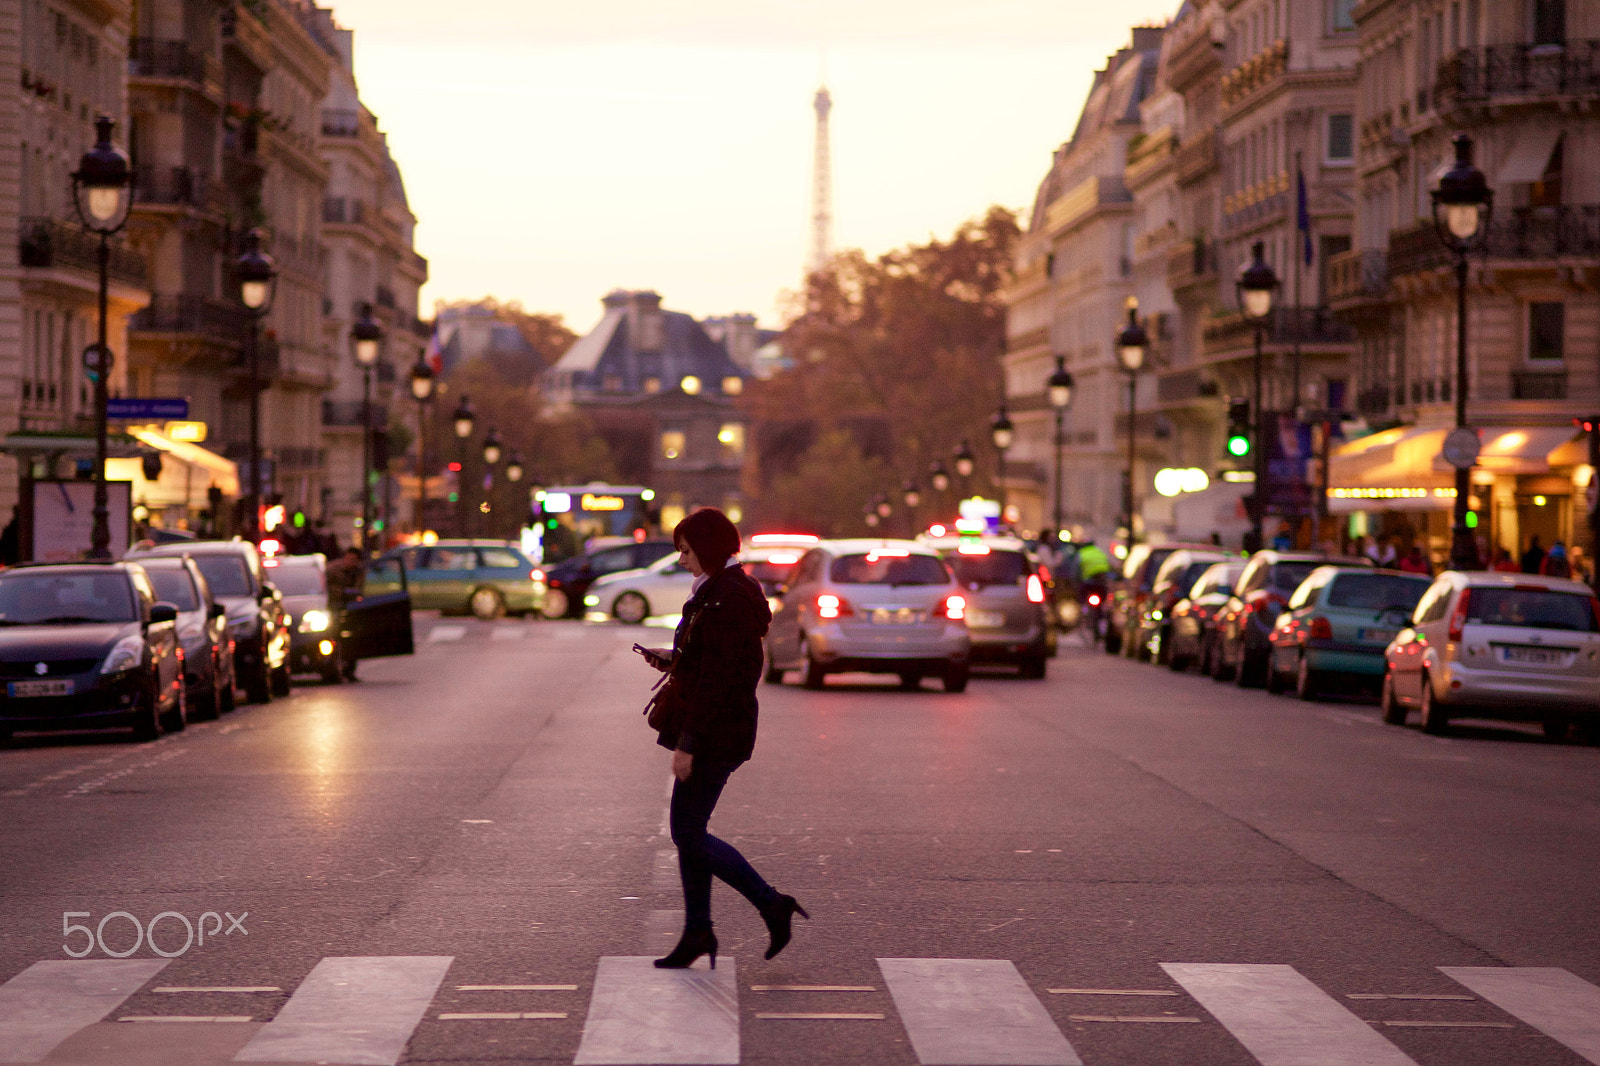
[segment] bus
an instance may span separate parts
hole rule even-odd
[[[549,487],[535,493],[533,502],[535,523],[524,535],[524,547],[542,562],[555,562],[579,553],[587,543],[598,538],[639,536],[639,531],[654,531],[655,491],[641,486],[615,486],[600,482]]]

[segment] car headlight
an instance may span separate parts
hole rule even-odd
[[[137,635],[132,635],[122,639],[115,644],[108,655],[101,669],[101,674],[113,674],[136,668],[142,663],[144,652],[144,637]]]
[[[591,607],[600,605],[600,598],[598,595],[590,594],[585,596],[584,601],[585,606]]]
[[[328,611],[314,609],[304,612],[298,628],[301,633],[325,632],[331,624],[331,617]]]

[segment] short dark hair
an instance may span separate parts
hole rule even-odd
[[[728,560],[738,553],[740,546],[740,535],[734,523],[720,510],[708,507],[698,509],[679,522],[673,532],[673,544],[681,550],[686,545],[693,551],[702,568],[708,573],[714,573],[726,566]]]

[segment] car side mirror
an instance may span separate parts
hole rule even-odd
[[[150,610],[150,624],[156,624],[176,622],[178,615],[178,608],[171,603],[161,602],[153,605]]]
[[[208,618],[213,619],[222,618],[226,618],[226,610],[225,606],[219,603],[213,603],[208,612]]]

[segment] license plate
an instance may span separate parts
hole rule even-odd
[[[1503,662],[1533,665],[1562,665],[1565,659],[1565,653],[1559,650],[1528,647],[1502,647],[1500,651]]]
[[[1363,629],[1358,634],[1358,640],[1374,643],[1380,643],[1387,644],[1393,641],[1397,631],[1390,629]]]
[[[8,683],[8,692],[11,697],[18,698],[49,696],[64,696],[73,694],[73,680],[45,680],[12,682]]]
[[[1005,619],[1003,612],[980,610],[967,610],[967,620],[970,627],[981,628],[1001,628],[1004,624]]]
[[[873,624],[882,625],[907,625],[917,623],[920,619],[920,612],[907,608],[892,609],[888,608],[871,609],[870,617]]]

